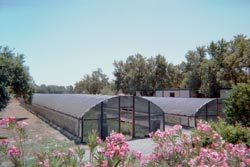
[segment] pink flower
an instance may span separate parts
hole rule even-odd
[[[97,139],[97,143],[100,144],[102,143],[102,141],[100,137],[98,135]]]
[[[213,135],[213,139],[220,139],[221,136],[219,135],[221,134],[215,133]]]
[[[198,130],[205,133],[211,131],[212,129],[210,125],[206,122],[207,123],[203,123],[203,121],[201,120],[198,122],[197,129]]]
[[[175,125],[174,124],[173,129],[177,131],[178,130],[182,129],[182,126],[178,124],[179,125]]]
[[[249,165],[250,165],[250,158],[246,158],[245,161],[246,164]]]
[[[9,118],[9,122],[15,122],[16,121],[16,117],[14,116],[10,116]]]
[[[84,164],[84,167],[92,167],[92,164],[89,162],[88,162]]]
[[[72,155],[75,154],[75,150],[73,148],[69,148],[70,155],[71,153]]]
[[[200,142],[201,140],[201,136],[196,136],[192,139],[195,141]]]
[[[108,167],[108,162],[104,160],[103,160],[101,164],[101,167]]]
[[[40,161],[39,160],[38,165],[45,167],[49,167],[49,166],[48,162],[44,160],[45,161]]]
[[[21,128],[26,128],[24,127],[28,126],[28,123],[24,121],[22,122],[17,122],[17,126]]]
[[[100,146],[100,147],[97,148],[97,152],[104,153],[105,152],[105,148]]]
[[[67,154],[63,153],[65,152],[56,151],[53,153],[53,156],[58,157],[62,157]]]
[[[7,145],[8,143],[8,139],[2,139],[2,143],[3,145]]]
[[[142,153],[137,151],[133,150],[133,154],[135,155],[136,159],[139,159],[139,161],[142,157]]]
[[[0,120],[0,125],[5,125],[9,123],[9,119],[7,118],[2,118],[4,119]]]
[[[20,152],[19,148],[15,147],[17,146],[11,146],[13,147],[9,148],[8,152],[8,156],[15,156],[19,157],[21,152]]]
[[[152,132],[151,132],[149,133],[149,137],[151,137],[155,134]]]

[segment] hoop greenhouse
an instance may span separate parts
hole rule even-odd
[[[156,131],[157,129],[164,130],[165,128],[165,123],[178,123],[187,126],[194,127],[196,119],[215,119],[218,114],[218,99],[179,98],[146,97],[128,96],[114,96],[96,95],[74,94],[34,94],[31,109],[33,112],[41,116],[56,125],[67,131],[81,140],[81,142],[86,142],[87,140],[88,133],[93,130],[97,130],[101,138],[104,139],[109,135],[112,130],[123,133],[128,138],[139,138],[148,136],[149,132]]]

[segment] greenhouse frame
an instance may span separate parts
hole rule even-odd
[[[164,112],[157,106],[146,99],[140,97],[130,96],[114,96],[96,95],[74,94],[34,94],[31,109],[34,113],[39,115],[69,132],[73,135],[81,139],[81,142],[86,142],[88,134],[93,130],[97,131],[102,139],[105,139],[112,131],[121,132],[128,138],[139,138],[148,136],[149,132],[156,131],[157,129],[164,130],[165,126],[164,125]]]
[[[158,106],[164,111],[165,115],[165,124],[173,125],[175,124],[179,124],[186,127],[195,127],[197,123],[197,120],[201,119],[207,121],[216,121],[218,116],[223,117],[222,109],[223,107],[222,100],[217,98],[186,98],[156,97],[143,97]]]
[[[185,126],[194,127],[197,119],[214,120],[217,118],[220,109],[218,99],[179,98],[153,97],[121,96],[92,95],[80,94],[34,94],[31,109],[34,113],[44,118],[75,136],[83,142],[87,142],[87,136],[92,130],[96,130],[101,138],[104,139],[113,131],[120,132],[124,134],[127,139],[147,137],[150,132],[154,132],[157,130],[165,130],[165,124],[180,124]]]

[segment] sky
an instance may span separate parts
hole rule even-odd
[[[217,41],[223,38],[231,41],[236,34],[243,34],[250,38],[250,0],[244,0],[142,0],[61,0],[0,0],[0,46],[7,46],[15,52],[25,54],[25,65],[29,66],[29,71],[36,84],[57,85],[72,85],[83,78],[83,76],[99,68],[112,80],[114,68],[113,63],[116,60],[126,60],[128,56],[139,53],[148,58],[159,54],[164,55],[166,59],[169,63],[178,64],[185,60],[185,55],[189,50],[193,50],[198,46],[207,45],[212,41]]]

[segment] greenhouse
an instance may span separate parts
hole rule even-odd
[[[222,101],[221,99],[201,98],[175,98],[167,97],[169,98],[163,97],[143,97],[152,103],[160,107],[165,114],[165,124],[171,124],[169,125],[179,124],[188,127],[195,127],[196,125],[197,120],[201,119],[203,120],[210,121],[216,121],[218,116],[223,116],[222,111]]]
[[[144,137],[148,136],[149,132],[165,129],[165,124],[180,124],[187,127],[195,127],[198,119],[202,119],[207,121],[212,120],[216,120],[221,114],[221,99],[195,98],[181,98],[159,97],[148,97],[126,96],[84,95],[86,94],[35,94],[33,98],[32,111],[75,136],[81,140],[81,142],[86,142],[88,134],[93,130],[97,131],[102,139],[105,139],[109,135],[112,130],[123,133],[127,139]]]
[[[82,142],[86,142],[88,134],[93,130],[97,131],[102,139],[105,139],[109,135],[112,130],[123,133],[128,138],[139,138],[148,136],[149,132],[156,131],[157,129],[164,130],[165,126],[165,115],[161,108],[145,98],[132,96],[113,96],[95,95],[73,94],[34,94],[31,109],[34,113],[39,115],[75,136],[79,138]]]

